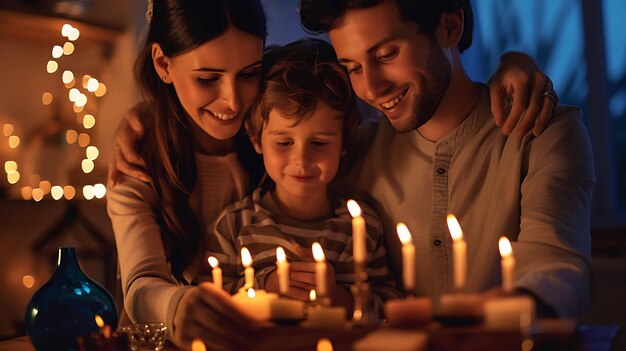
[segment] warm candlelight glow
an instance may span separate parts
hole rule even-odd
[[[312,250],[314,258],[316,262],[324,262],[325,260],[325,256],[323,250],[321,246],[318,242],[314,242],[312,246]]]
[[[459,223],[455,216],[452,214],[448,214],[447,217],[447,222],[450,233],[454,241],[461,239],[463,239],[463,233]]]
[[[311,302],[315,302],[316,300],[316,293],[315,289],[311,289],[309,294],[309,298]]]
[[[6,161],[5,164],[5,172],[8,173],[14,172],[17,171],[18,167],[17,162],[13,161]]]
[[[74,76],[73,72],[69,71],[70,70],[65,70],[62,75],[62,80],[64,84],[68,84],[72,82],[74,80]]]
[[[3,134],[8,137],[9,136],[13,134],[14,130],[14,126],[11,124],[4,124],[3,129]]]
[[[57,62],[53,60],[49,60],[47,64],[47,65],[46,69],[48,73],[55,73],[58,69],[58,64]]]
[[[78,89],[74,88],[73,88],[69,90],[68,95],[70,102],[75,102],[80,94],[80,92]]]
[[[32,192],[32,198],[37,202],[41,201],[43,199],[44,195],[44,194],[43,190],[39,188],[35,188]]]
[[[98,89],[97,89],[95,93],[94,93],[96,97],[101,97],[105,95],[107,90],[106,86],[102,83],[99,83]]]
[[[44,194],[45,195],[49,194],[51,190],[52,184],[47,180],[43,180],[39,182],[39,188],[43,190]]]
[[[57,45],[54,45],[52,49],[52,57],[55,58],[60,58],[63,54],[63,49],[61,46]]]
[[[80,133],[78,137],[78,143],[80,147],[87,147],[90,143],[90,137],[88,134],[84,133]]]
[[[51,196],[52,196],[54,200],[58,200],[62,198],[63,196],[63,188],[60,186],[56,185],[51,188]]]
[[[357,202],[353,200],[348,200],[347,205],[349,211],[352,217],[356,217],[361,216],[361,209]]]
[[[99,151],[97,147],[93,146],[88,146],[86,149],[86,158],[93,161],[93,160],[97,159],[99,155]]]
[[[502,236],[499,240],[499,249],[501,257],[504,258],[512,255],[512,248],[510,242],[507,237]]]
[[[75,48],[73,44],[69,42],[66,42],[63,46],[63,54],[66,55],[70,55],[74,52]]]
[[[20,179],[20,174],[18,171],[14,171],[12,172],[7,174],[7,181],[11,184],[16,184]]]
[[[98,183],[94,185],[94,196],[99,199],[103,198],[106,194],[106,187],[105,185],[101,183]]]
[[[86,200],[91,200],[95,197],[93,185],[85,185],[83,188],[83,195]]]
[[[67,130],[66,133],[66,140],[68,144],[72,144],[76,142],[78,139],[78,135],[77,131],[73,130]]]
[[[35,282],[35,280],[33,276],[29,275],[25,275],[24,277],[23,275],[22,281],[24,286],[29,289],[33,287]]]
[[[212,268],[217,268],[219,266],[219,262],[218,261],[215,257],[211,256],[208,258],[208,262]]]
[[[20,192],[23,199],[26,200],[31,200],[32,198],[32,187],[28,186],[23,186],[25,187],[22,187]]]
[[[256,294],[255,290],[252,288],[251,288],[247,290],[247,294],[250,299],[255,298]]]
[[[71,25],[66,23],[62,27],[61,33],[63,37],[68,37],[70,32],[71,31],[73,27]]]
[[[104,321],[100,315],[96,315],[95,317],[95,321],[98,327],[101,328],[104,326]]]
[[[242,247],[241,252],[241,258],[243,266],[247,268],[248,267],[250,267],[252,263],[252,259],[251,255],[249,251],[246,247]]]
[[[44,92],[42,95],[42,104],[45,105],[49,105],[53,100],[53,95],[49,92]]]
[[[80,31],[76,28],[73,27],[69,29],[67,38],[71,41],[74,41],[78,39],[80,35]]]
[[[330,340],[326,338],[322,338],[318,340],[316,351],[333,351],[334,349],[332,344]]]
[[[9,138],[9,147],[12,148],[16,148],[20,143],[20,139],[19,137],[15,135],[11,135]]]
[[[191,350],[194,351],[207,351],[205,344],[199,339],[194,339],[191,344]]]
[[[279,247],[276,248],[276,253],[277,261],[281,263],[285,262],[286,260],[286,256],[285,252],[283,248],[279,246]]]
[[[90,78],[87,83],[87,90],[90,92],[94,92],[98,89],[99,85],[99,84],[98,80],[94,78]]]
[[[76,193],[76,191],[74,187],[69,185],[63,187],[64,197],[68,200],[69,200],[73,199]]]
[[[407,227],[404,223],[400,222],[397,225],[397,232],[400,240],[402,244],[408,244],[412,242],[412,237]]]
[[[81,163],[81,167],[84,173],[88,174],[89,173],[93,170],[95,166],[93,161],[89,159],[83,159]]]
[[[82,123],[85,129],[90,129],[95,126],[96,121],[94,116],[89,114],[86,114],[83,118]]]

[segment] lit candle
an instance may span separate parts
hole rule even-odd
[[[211,256],[207,259],[209,263],[212,268],[212,272],[213,284],[217,287],[221,289],[223,285],[222,274],[222,270],[219,266],[219,262],[218,261],[215,257]]]
[[[251,255],[249,251],[246,247],[242,247],[241,251],[241,255],[242,263],[245,268],[244,272],[245,278],[244,289],[251,289],[254,285],[254,270],[252,266],[252,259]]]
[[[467,267],[467,247],[466,243],[463,239],[463,233],[459,224],[456,218],[453,214],[448,214],[447,219],[448,227],[453,240],[453,256],[454,278],[455,288],[459,290],[464,288],[466,283]]]
[[[503,236],[499,240],[499,249],[501,257],[502,283],[502,287],[503,291],[508,293],[512,292],[513,288],[513,276],[515,269],[516,262],[514,257],[513,257],[511,244],[507,238]]]
[[[206,347],[202,340],[198,339],[194,339],[191,344],[191,350],[194,351],[206,351]]]
[[[413,291],[415,287],[415,248],[412,242],[412,238],[410,232],[405,224],[401,222],[397,224],[397,233],[402,243],[402,259],[403,281],[404,287],[406,291]]]
[[[286,255],[284,249],[280,246],[276,248],[277,266],[277,270],[279,285],[279,292],[284,295],[288,293],[289,287],[289,264],[286,259]]]
[[[315,270],[316,272],[316,287],[317,293],[321,296],[327,296],[327,282],[326,278],[327,272],[327,268],[325,260],[325,256],[323,250],[321,246],[318,242],[314,242],[312,246],[312,250],[314,258],[316,262]]]
[[[315,289],[311,289],[313,290],[310,290],[309,297],[311,303],[315,303],[316,301],[316,297],[317,295]]]
[[[361,263],[365,261],[366,257],[366,249],[365,240],[366,236],[365,225],[365,220],[361,215],[361,211],[360,207],[355,200],[349,200],[347,203],[348,209],[352,217],[352,228],[353,250],[353,258],[356,263]]]

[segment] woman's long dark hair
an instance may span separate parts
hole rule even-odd
[[[152,180],[152,186],[159,199],[156,211],[162,230],[163,245],[175,278],[182,283],[187,283],[183,277],[183,271],[197,253],[201,234],[201,227],[189,205],[189,198],[196,181],[196,167],[193,149],[193,140],[190,129],[191,120],[180,103],[173,85],[163,83],[155,70],[151,55],[152,43],[158,43],[166,56],[173,57],[186,53],[225,33],[230,26],[264,39],[267,34],[265,15],[260,0],[154,0],[151,23],[145,44],[135,63],[135,74],[144,99],[143,108],[148,109],[147,113],[140,113],[146,118],[142,122],[146,129],[145,139],[141,152]],[[262,163],[254,152],[245,133],[241,130],[235,138],[239,161],[250,176],[251,185],[257,184],[261,175]]]

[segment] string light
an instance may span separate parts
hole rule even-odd
[[[29,185],[20,186],[20,195],[25,200],[41,201],[48,194],[55,200],[65,199],[72,200],[76,195],[76,188],[70,185],[54,185],[48,180],[42,180],[38,174],[31,174],[28,178]],[[61,35],[69,40],[62,45],[53,45],[51,53],[53,59],[46,61],[46,71],[51,74],[56,73],[59,69],[59,63],[54,59],[58,59],[65,55],[70,55],[74,53],[76,48],[74,43],[80,36],[80,31],[76,28],[69,24],[64,24],[61,29]],[[65,131],[65,139],[68,144],[78,143],[79,146],[85,148],[86,159],[82,160],[81,165],[84,172],[88,173],[92,172],[95,166],[94,162],[99,156],[99,149],[91,144],[91,135],[71,129]],[[65,69],[61,75],[61,81],[68,90],[68,98],[77,115],[85,109],[89,102],[88,96],[75,87],[77,80],[73,72]],[[92,76],[85,74],[80,81],[80,86],[87,92],[92,93],[97,97],[105,96],[107,87]],[[86,185],[82,187],[83,197],[88,200],[95,198],[102,199],[106,194],[106,186],[101,183],[93,185]],[[21,178],[17,162],[10,160],[5,162],[5,170],[9,184],[17,184]],[[15,149],[20,145],[20,136],[14,135],[15,129],[12,124],[7,123],[2,126],[3,135],[8,138],[8,144],[10,148]],[[85,130],[93,128],[96,122],[95,118],[90,112],[82,116],[77,116],[78,121]],[[44,106],[50,105],[54,100],[54,95],[46,90],[41,97],[41,101]],[[32,287],[34,283],[34,278],[27,274],[23,279],[24,286],[28,288]],[[90,103],[89,108],[93,111],[98,108]]]

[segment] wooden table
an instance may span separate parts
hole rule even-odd
[[[462,349],[466,351],[501,350],[512,350],[519,351],[523,337],[518,333],[489,331],[479,327],[450,328],[434,325],[422,331],[410,331],[415,333],[426,332],[429,336],[428,351],[445,351]],[[314,351],[318,340],[323,337],[330,339],[336,351],[351,350],[353,342],[378,329],[374,328],[343,330],[323,330],[305,329],[297,327],[277,327],[266,329],[263,336],[255,350],[309,350]],[[581,325],[573,331],[558,330],[559,326],[549,332],[536,333],[533,337],[535,349],[558,350],[582,350],[609,351],[614,349],[614,342],[619,331],[619,325],[600,326],[596,325]],[[0,342],[0,351],[36,351],[27,336],[20,337]],[[168,344],[163,351],[178,351],[176,347]]]

